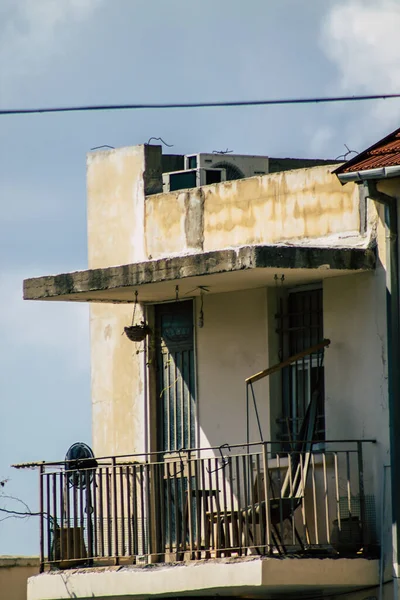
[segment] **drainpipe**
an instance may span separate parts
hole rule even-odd
[[[399,318],[399,266],[397,202],[395,198],[379,191],[375,180],[365,181],[369,198],[384,205],[385,211],[385,224],[387,229],[386,242],[386,291],[387,313],[388,364],[389,412],[390,447],[391,474],[392,521],[393,569],[396,580],[400,577],[399,557],[400,545],[400,341]],[[397,598],[397,585],[394,592]]]

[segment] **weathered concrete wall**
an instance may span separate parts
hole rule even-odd
[[[89,153],[87,159],[87,196],[89,268],[95,268],[137,262],[147,258],[144,245],[145,213],[144,209],[145,195],[161,189],[161,147],[143,145]]]
[[[26,557],[0,556],[0,598],[3,600],[27,600],[27,594],[28,578],[38,574],[39,570],[39,557]]]
[[[350,598],[353,590],[378,585],[379,567],[379,560],[353,559],[331,559],[327,558],[320,560],[301,559],[291,560],[289,569],[288,561],[271,558],[256,558],[246,559],[242,557],[235,560],[205,561],[184,565],[164,566],[154,566],[150,569],[128,567],[116,569],[106,569],[96,573],[91,569],[70,571],[67,578],[63,573],[54,572],[30,579],[28,600],[56,600],[75,598],[86,600],[90,597],[110,600],[120,597],[125,599],[160,597],[184,597],[188,590],[198,596],[223,596],[240,598],[257,597],[271,598],[282,594],[282,588],[286,588],[293,597],[310,596],[317,595],[323,587],[331,597],[336,592],[340,598],[344,599],[348,596],[343,594],[343,589],[347,590]]]
[[[196,188],[179,192],[153,195],[146,198],[145,213],[146,230],[145,235],[147,256],[153,258],[185,252],[194,252],[204,249],[204,234],[205,198],[210,189],[217,186],[207,186],[207,188]],[[225,244],[222,248],[230,244]]]
[[[322,166],[225,183],[177,193],[148,195],[160,185],[160,151],[159,147],[142,146],[92,154],[88,159],[88,216],[89,266],[93,268],[130,263],[172,254],[217,249],[248,244],[272,243],[304,236],[315,237],[357,231],[360,225],[358,188],[351,183],[343,187],[331,173],[332,167]],[[205,327],[197,330],[197,366],[201,436],[200,444],[218,445],[229,440],[244,441],[245,377],[269,365],[268,349],[267,294],[265,288],[229,294],[205,295]],[[143,451],[146,445],[145,414],[147,404],[146,389],[146,370],[143,353],[136,354],[136,346],[120,334],[130,322],[132,305],[91,304],[91,322],[93,425],[93,441],[96,455],[104,455]],[[269,437],[268,383],[261,383],[263,421],[265,437]],[[215,403],[215,396],[221,396],[221,402]],[[232,421],[228,427],[227,410]],[[140,320],[140,309],[135,316]]]
[[[245,379],[268,366],[267,319],[267,296],[266,287],[227,294],[205,295],[204,300],[204,327],[197,330],[197,367],[199,403],[200,437],[200,447],[218,446],[224,443],[239,444],[246,441],[246,398]],[[265,439],[269,439],[269,404],[267,379],[257,383],[257,396],[261,422]],[[251,415],[251,441],[260,441],[253,409]],[[197,305],[197,315],[199,310],[199,299]]]
[[[204,297],[204,327],[196,330],[199,426],[200,433],[199,446],[217,446],[225,442],[242,443],[246,438],[245,378],[268,366],[266,287],[227,294],[215,294]],[[131,319],[132,305],[100,305],[91,307],[93,445],[96,456],[144,452],[146,448],[146,377],[143,352],[136,354],[137,346],[120,334]],[[260,414],[265,438],[269,436],[268,384],[266,380],[257,384]],[[260,440],[253,412],[251,436],[253,440]],[[199,299],[197,299],[196,314],[199,310]]]
[[[348,274],[357,271],[369,271],[374,269],[376,264],[376,251],[369,247],[340,247],[330,248],[322,245],[316,246],[277,245],[263,246],[257,245],[209,252],[176,256],[126,265],[41,277],[25,280],[24,285],[24,299],[43,300],[51,299],[72,301],[105,302],[132,302],[135,296],[135,290],[140,288],[140,298],[142,302],[154,302],[164,300],[171,300],[174,296],[175,285],[179,284],[181,293],[188,294],[201,282],[205,287],[211,285],[214,293],[229,291],[220,283],[224,279],[212,277],[216,275],[224,275],[232,281],[231,290],[239,289],[241,277],[246,273],[248,288],[273,283],[276,271],[289,271],[292,281],[297,278],[297,282]]]
[[[89,267],[94,268],[137,262],[146,259],[144,244],[144,205],[146,193],[156,190],[161,180],[161,151],[159,146],[137,146],[89,154],[87,162],[88,229]],[[144,451],[145,436],[143,408],[145,404],[143,355],[136,355],[134,345],[121,335],[125,326],[130,325],[132,317],[132,305],[91,304],[90,308],[93,442],[96,455],[104,455],[139,452]],[[139,306],[135,317],[140,321],[142,312]]]
[[[332,175],[333,166],[322,166],[278,173],[206,186],[202,188],[148,196],[145,203],[145,243],[147,255],[153,258],[186,251],[206,251],[251,244],[273,244],[302,237],[317,238],[334,234],[358,231],[360,226],[358,187],[354,184],[342,186],[336,176]]]
[[[143,354],[136,354],[137,346],[127,339],[125,335],[121,335],[125,326],[130,325],[132,317],[132,305],[92,304],[90,314],[91,346],[92,421],[92,430],[94,451],[97,456],[104,456],[128,453],[139,453],[145,451],[145,372]]]

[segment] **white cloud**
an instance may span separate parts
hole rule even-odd
[[[340,74],[340,83],[343,90],[350,91],[356,87],[367,92],[386,89],[398,91],[400,80],[400,46],[398,42],[398,32],[400,28],[400,3],[396,0],[382,0],[378,3],[358,0],[347,2],[342,2],[333,7],[324,25],[322,43],[327,56],[336,64]]]
[[[338,80],[332,83],[330,92],[352,94],[385,93],[399,92],[400,86],[400,45],[398,41],[398,33],[400,29],[400,2],[396,0],[345,0],[334,4],[327,13],[321,30],[320,45],[326,55],[337,68]],[[374,135],[381,136],[400,125],[400,100],[387,100],[386,101],[359,103],[354,118],[348,119],[346,140],[362,149],[365,144],[374,141]],[[348,105],[343,105],[342,111],[347,110]]]
[[[319,156],[323,156],[326,148],[331,146],[331,143],[334,138],[334,129],[329,126],[322,125],[311,133],[308,129],[307,133],[311,138],[309,150],[310,150],[310,156],[318,157]]]
[[[74,47],[74,35],[78,24],[88,20],[104,0],[2,0],[0,11],[0,37],[1,95],[3,101],[11,95],[11,89],[13,82],[24,76],[32,76],[46,70],[49,61],[54,59],[55,55],[62,53],[69,54]]]

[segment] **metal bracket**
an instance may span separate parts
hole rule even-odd
[[[222,463],[221,465],[212,470],[211,470],[207,468],[207,472],[210,474],[224,469],[228,465],[230,461],[230,457],[225,457],[223,454],[223,449],[225,448],[230,451],[231,451],[231,447],[227,443],[223,443],[225,444],[220,445],[218,449],[219,450]]]

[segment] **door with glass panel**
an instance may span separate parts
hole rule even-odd
[[[184,520],[188,489],[187,465],[185,450],[196,447],[196,394],[195,371],[193,305],[192,300],[155,305],[156,355],[157,384],[156,388],[157,448],[166,463],[171,462],[165,465],[163,485],[163,499],[164,527],[163,531],[164,545],[172,549],[186,540],[187,532],[185,523],[180,527]]]

